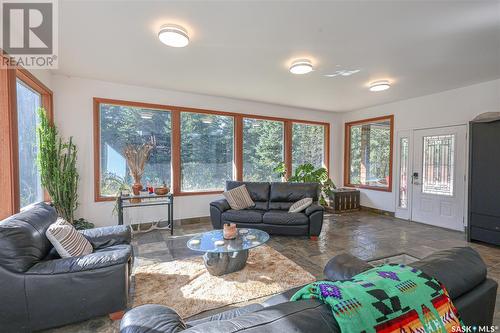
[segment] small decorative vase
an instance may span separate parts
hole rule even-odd
[[[237,231],[236,224],[232,223],[230,224],[226,223],[223,227],[223,237],[228,240],[235,239],[237,235]]]
[[[136,196],[140,195],[140,191],[141,191],[143,187],[141,183],[134,183],[133,187],[132,185],[133,194]],[[140,203],[141,201],[141,199],[139,198],[131,198],[130,202],[133,203]]]

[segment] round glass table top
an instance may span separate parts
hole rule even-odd
[[[197,235],[190,239],[187,243],[188,248],[195,251],[205,252],[222,253],[234,252],[251,249],[266,243],[269,239],[269,234],[266,232],[261,230],[246,228],[237,228],[238,233],[236,238],[232,240],[227,240],[223,238],[223,230],[214,230]]]

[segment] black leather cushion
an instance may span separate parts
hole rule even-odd
[[[269,224],[286,225],[305,225],[309,223],[309,218],[303,213],[290,213],[286,211],[276,210],[272,210],[265,213],[263,217],[263,223]]]
[[[290,208],[293,204],[293,202],[270,202],[269,205],[269,210],[280,210],[288,212]]]
[[[294,294],[305,286],[306,285],[302,285],[302,286],[295,287],[275,295],[267,299],[261,304],[265,306],[265,307],[272,306],[284,303],[289,302],[291,298]]]
[[[52,247],[45,235],[47,228],[56,221],[57,217],[55,209],[49,205],[44,203],[37,203],[26,210],[10,217],[0,222],[0,266],[15,272],[23,272],[39,261],[46,257]]]
[[[458,298],[453,300],[454,304],[465,326],[492,326],[495,309],[496,298],[498,285],[496,281],[487,278],[484,282],[477,286],[473,289]]]
[[[211,207],[215,207],[216,208],[221,212],[223,212],[230,209],[230,205],[229,204],[225,198],[211,202],[210,205]]]
[[[333,316],[329,306],[317,300],[299,300],[301,301],[283,303],[275,306],[266,307],[261,310],[253,312],[228,320],[214,321],[205,323],[189,328],[185,333],[228,333],[243,332],[247,333],[306,332],[319,332],[340,333],[339,327]]]
[[[83,256],[58,259],[39,262],[30,268],[25,274],[38,274],[47,275],[54,274],[73,273],[83,271],[89,271],[97,269],[104,268],[114,265],[123,264],[127,263],[131,257],[132,253],[132,247],[128,244],[121,244],[112,246],[97,250],[96,252]]]
[[[263,217],[264,211],[258,210],[234,210],[230,209],[222,213],[222,219],[224,223],[235,222],[256,223],[260,223],[263,221]]]
[[[268,208],[269,192],[270,188],[270,184],[266,182],[253,182],[231,181],[226,181],[226,190],[229,190],[238,187],[245,184],[250,196],[256,205],[252,209],[263,210],[267,210]]]
[[[280,210],[288,210],[292,204],[304,198],[312,198],[314,202],[318,201],[319,187],[318,183],[302,183],[280,182],[271,183],[270,192],[270,196],[269,209]]]
[[[253,182],[231,181],[226,181],[226,190],[230,190],[240,186],[245,185],[253,201],[269,201],[269,191],[270,185],[266,182]]]
[[[305,209],[304,213],[309,216],[315,212],[322,212],[324,211],[324,207],[320,205],[316,204],[313,204],[311,205]]]
[[[420,269],[425,273],[443,283],[452,299],[455,299],[482,283],[486,279],[487,270],[486,266],[478,253],[470,247],[457,247],[451,249],[439,251],[432,254],[417,262],[411,264],[411,266]]]
[[[92,245],[94,249],[96,249],[122,244],[129,244],[131,241],[131,231],[129,226],[121,225],[116,226],[102,227],[98,228],[83,230],[82,233]]]
[[[52,248],[48,253],[42,260],[42,261],[58,259],[62,259],[55,248]]]
[[[125,314],[120,323],[120,333],[165,333],[163,332],[173,333],[180,332],[186,329],[186,326],[178,314],[173,310],[165,306],[152,304],[146,304],[132,309]]]
[[[334,257],[328,261],[324,268],[324,274],[327,279],[332,281],[341,280],[346,280],[351,278],[356,275],[374,267],[364,261],[352,255],[347,253],[343,253]]]
[[[187,322],[187,326],[190,327],[199,325],[203,323],[221,320],[229,320],[238,317],[242,315],[260,310],[264,308],[264,306],[260,304],[250,304],[248,305],[229,310],[218,313],[214,315],[199,319],[190,321]]]

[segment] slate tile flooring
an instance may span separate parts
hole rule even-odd
[[[438,250],[459,246],[471,246],[479,252],[488,266],[488,275],[500,282],[500,247],[491,246],[480,243],[468,243],[465,239],[465,233],[440,228],[418,223],[406,221],[366,211],[361,211],[342,215],[326,214],[322,232],[318,240],[314,241],[304,237],[272,236],[268,244],[281,253],[314,275],[319,279],[323,278],[322,268],[332,257],[341,253],[349,253],[367,261],[398,255],[404,253],[409,257],[422,258]],[[192,234],[212,229],[208,220],[195,223],[180,225],[176,229],[176,235]],[[138,248],[139,256],[146,251],[159,245],[154,241],[148,242],[147,239],[159,239],[160,237],[145,234],[134,237],[134,245]],[[183,250],[191,251],[182,244],[171,239],[167,231],[153,231],[162,235],[172,255],[179,256],[186,255]],[[495,317],[495,324],[500,326],[500,289],[499,289]],[[162,256],[162,251],[148,253],[149,257]]]
[[[340,215],[327,214],[324,221],[323,230],[317,241],[313,241],[305,237],[272,236],[268,244],[275,249],[314,275],[319,279],[323,278],[323,268],[330,258],[341,253],[350,253],[360,258],[368,261],[398,255],[403,253],[410,257],[422,258],[436,251],[457,246],[471,246],[479,252],[488,266],[488,276],[500,282],[500,248],[479,243],[467,243],[464,233],[397,219],[389,216],[381,215],[366,211],[361,211]],[[161,261],[167,261],[201,254],[186,249],[187,236],[212,229],[208,219],[193,223],[182,223],[175,228],[175,236],[171,237],[168,231],[155,230],[148,233],[133,235],[133,245],[135,253],[135,265],[141,265]],[[500,290],[498,291],[494,324],[500,326]],[[87,332],[88,325],[82,324],[82,329],[77,332]],[[63,328],[56,332],[66,332]]]

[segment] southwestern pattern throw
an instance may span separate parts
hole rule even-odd
[[[342,333],[367,333],[371,332],[394,333],[408,333],[461,332],[462,324],[446,290],[439,282],[421,271],[405,265],[390,264],[376,267],[345,281],[320,281],[312,283],[304,287],[292,296],[292,301],[315,298],[329,305]]]

